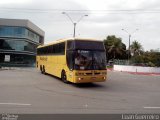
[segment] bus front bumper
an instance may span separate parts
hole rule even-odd
[[[75,81],[73,82],[78,83],[85,83],[98,82],[103,82],[107,80],[107,76],[77,76],[76,78],[75,76]]]

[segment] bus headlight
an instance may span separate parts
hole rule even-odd
[[[82,78],[78,78],[79,81],[84,79]]]

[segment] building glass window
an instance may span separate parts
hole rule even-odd
[[[0,37],[23,37],[24,39],[25,35],[25,28],[21,27],[9,27],[7,26],[3,27],[5,26],[0,26]]]
[[[0,26],[0,37],[12,37],[17,38],[15,37],[20,38],[26,38],[35,42],[39,43],[40,41],[40,36],[39,35],[35,33],[30,30],[23,27],[16,27],[4,26]]]
[[[26,38],[27,38],[34,41],[39,43],[40,39],[40,36],[31,31],[26,29],[27,33],[26,34]]]
[[[29,42],[16,39],[17,40],[13,39],[15,40],[11,39],[13,40],[7,40],[1,39],[0,42],[0,49],[8,50],[23,51],[36,52],[36,47],[38,46],[34,44]]]

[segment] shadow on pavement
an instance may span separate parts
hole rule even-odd
[[[74,87],[83,88],[104,88],[105,86],[100,84],[92,83],[86,83],[76,84],[72,83],[72,84]]]

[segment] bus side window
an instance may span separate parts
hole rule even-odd
[[[64,42],[59,44],[59,50],[60,48],[59,52],[60,50],[60,54],[64,55],[65,51],[65,43]]]
[[[55,47],[55,54],[58,54],[59,52],[59,44],[56,44]]]

